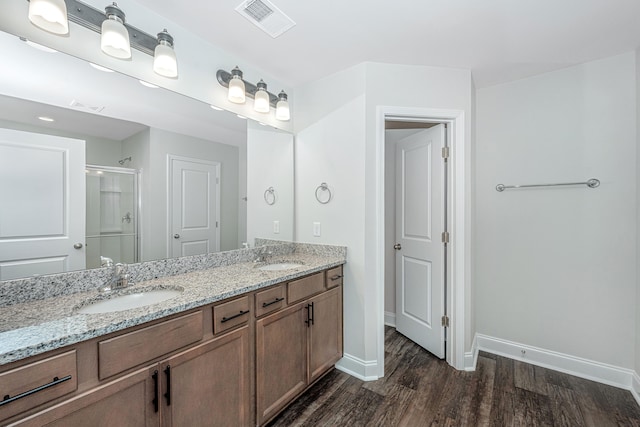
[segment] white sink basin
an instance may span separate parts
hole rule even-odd
[[[280,263],[274,263],[265,265],[258,267],[259,270],[266,271],[277,271],[293,269],[298,268],[302,266],[301,264],[295,263],[282,262]]]
[[[158,289],[154,290],[149,290],[141,292],[115,296],[111,298],[94,302],[79,308],[78,313],[85,314],[91,314],[115,312],[123,311],[131,309],[138,308],[157,303],[182,295],[182,291],[170,289]]]

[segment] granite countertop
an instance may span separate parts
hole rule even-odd
[[[144,281],[120,291],[116,291],[110,295],[154,289],[184,289],[181,295],[159,303],[125,311],[95,314],[79,314],[76,310],[88,302],[106,297],[96,290],[6,306],[1,308],[0,329],[0,365],[97,337],[215,302],[346,263],[344,257],[307,254],[303,253],[292,253],[281,259],[274,259],[267,262],[288,261],[302,264],[294,270],[270,271],[260,271],[255,263],[247,262]]]

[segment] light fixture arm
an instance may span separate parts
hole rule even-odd
[[[100,34],[102,22],[107,18],[104,11],[95,8],[77,0],[66,0],[68,20]],[[142,31],[132,26],[125,22],[124,25],[129,34],[131,47],[151,56],[154,56],[154,50],[158,43],[157,38]]]
[[[233,77],[232,73],[228,72],[224,70],[219,69],[216,74],[217,79],[220,85],[227,88],[229,87],[229,82]],[[245,92],[247,96],[251,98],[255,98],[255,94],[258,90],[258,86],[251,83],[243,79],[242,80],[245,85]],[[279,99],[278,96],[266,90],[269,96],[270,105],[275,108]]]

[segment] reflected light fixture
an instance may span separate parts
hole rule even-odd
[[[153,84],[145,81],[143,80],[139,80],[139,83],[146,87],[150,88],[155,89],[159,88],[159,86]]]
[[[211,108],[217,111],[223,111],[223,109],[214,105],[210,105]]]
[[[131,58],[131,48],[128,31],[124,24],[125,22],[125,13],[118,7],[116,1],[113,4],[105,8],[105,12],[107,19],[104,20],[101,26],[101,48],[104,53],[115,58],[122,59],[127,59]]]
[[[270,109],[270,103],[269,94],[267,91],[267,84],[261,79],[257,84],[257,89],[254,96],[254,110],[261,113],[268,113]]]
[[[242,71],[236,66],[231,73],[232,78],[228,83],[228,97],[229,101],[239,104],[243,104],[245,101],[245,85],[243,79],[242,80],[243,75]]]
[[[162,32],[158,33],[157,37],[158,45],[155,47],[153,69],[155,73],[165,77],[173,78],[178,77],[177,60],[173,46],[174,44],[172,37],[165,28]]]
[[[42,121],[49,122],[53,122],[56,120],[52,118],[47,116],[38,116],[37,118]]]
[[[63,35],[69,33],[69,27],[67,15],[67,8],[64,0],[30,0],[29,4],[28,15],[29,20],[35,25],[40,28],[51,33]]]
[[[276,105],[276,119],[283,121],[287,121],[290,120],[290,111],[288,102],[288,98],[287,94],[283,91],[281,91],[278,96],[278,101]]]
[[[47,53],[57,53],[58,51],[54,49],[48,47],[37,43],[27,39],[23,37],[19,37],[20,40],[24,42],[28,45],[34,48]]]
[[[218,81],[221,86],[228,88],[228,97],[229,101],[240,104],[245,102],[245,95],[254,99],[254,110],[263,113],[269,113],[272,107],[276,108],[275,118],[279,120],[286,121],[290,120],[290,112],[287,94],[283,91],[277,96],[267,90],[267,85],[262,79],[255,85],[242,79],[242,72],[237,66],[230,72],[221,69],[217,71],[216,76]]]
[[[107,68],[91,62],[89,62],[89,65],[95,69],[100,71],[105,72],[111,73],[115,71],[114,70]]]

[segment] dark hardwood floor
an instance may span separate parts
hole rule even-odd
[[[591,381],[487,353],[480,353],[477,369],[474,373],[455,370],[398,333],[392,328],[386,328],[385,378],[371,382],[364,382],[336,370],[330,372],[274,420],[268,427],[293,426],[549,426],[640,426],[640,409],[630,392]]]

